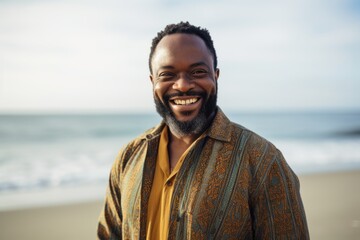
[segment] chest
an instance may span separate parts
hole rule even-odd
[[[202,143],[189,152],[184,161],[183,165],[176,178],[173,194],[170,205],[169,236],[178,236],[177,239],[188,238],[204,239],[211,238],[211,234],[215,236],[221,233],[222,236],[229,234],[229,236],[237,235],[241,225],[243,230],[251,230],[248,189],[250,184],[250,174],[246,159],[241,151],[240,145],[233,145],[216,142],[207,141]],[[133,165],[128,168],[123,180],[121,184],[132,185],[122,192],[122,207],[124,219],[124,225],[139,226],[146,223],[146,219],[141,218],[141,201],[148,198],[142,187],[144,183],[144,178],[148,173],[141,171],[146,159],[142,161],[135,161]],[[147,156],[144,153],[142,157]]]

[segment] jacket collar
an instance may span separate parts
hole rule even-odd
[[[229,142],[231,139],[231,123],[230,121],[219,107],[217,107],[217,111],[213,121],[208,129],[206,130],[205,135],[211,138],[221,141]],[[153,128],[145,132],[141,137],[141,138],[145,139],[150,140],[154,138],[159,137],[163,129],[166,125],[166,124],[163,120],[160,124]]]
[[[217,112],[213,121],[208,130],[206,131],[206,135],[214,139],[221,141],[230,142],[231,138],[231,123],[230,121],[219,107],[218,106],[217,111]]]

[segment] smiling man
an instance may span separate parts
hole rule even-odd
[[[284,239],[309,239],[307,223],[299,191],[299,180],[287,164],[280,151],[271,143],[249,130],[230,121],[217,105],[217,90],[219,74],[216,52],[209,32],[205,29],[182,22],[169,25],[153,39],[149,60],[150,75],[157,112],[162,116],[163,122],[158,126],[146,132],[123,148],[111,169],[107,194],[104,208],[100,216],[98,231],[98,239]]]

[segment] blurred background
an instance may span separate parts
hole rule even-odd
[[[166,0],[112,1],[0,0],[0,224],[0,237],[6,239],[20,239],[22,234],[38,239],[42,237],[87,239],[95,237],[96,221],[104,195],[109,171],[116,154],[124,144],[161,120],[156,114],[152,96],[152,86],[149,79],[148,58],[152,38],[168,24],[184,21],[207,28],[211,33],[217,53],[220,71],[218,104],[231,120],[251,129],[273,142],[281,151],[302,182],[302,193],[312,239],[356,239],[360,237],[359,177],[360,159],[360,2],[355,0],[249,1],[226,1],[200,0],[186,1]],[[59,222],[73,225],[58,232],[55,227]],[[22,231],[14,231],[15,224],[30,225]],[[53,230],[44,233],[44,221]],[[38,223],[30,216],[38,216]]]

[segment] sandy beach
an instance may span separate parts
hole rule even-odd
[[[360,171],[353,171],[349,172],[325,173],[318,174],[300,175],[301,187],[301,191],[306,212],[311,239],[315,240],[320,239],[334,240],[343,239],[360,239],[360,193],[359,189],[360,177]],[[29,208],[20,210],[14,210],[0,211],[0,239],[13,240],[22,239],[35,240],[50,239],[54,240],[61,239],[96,239],[96,233],[97,219],[102,205],[102,201],[89,202],[46,207]]]
[[[301,186],[301,192],[306,212],[311,239],[316,240],[324,239],[331,240],[337,240],[344,239],[351,240],[360,239],[360,192],[359,188],[360,180],[360,171],[354,171],[352,172],[326,173],[321,174],[300,176]]]

